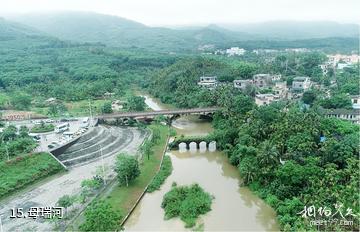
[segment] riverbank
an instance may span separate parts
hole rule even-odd
[[[143,193],[158,171],[162,160],[167,143],[169,130],[167,126],[156,124],[158,125],[149,125],[150,129],[158,128],[160,131],[160,137],[159,142],[152,147],[153,154],[147,160],[147,157],[143,157],[143,159],[140,164],[140,168],[141,172],[140,176],[127,187],[121,186],[116,185],[110,192],[102,196],[113,208],[120,211],[124,217],[130,212]]]

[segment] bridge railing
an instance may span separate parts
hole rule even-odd
[[[130,112],[116,113],[104,115],[100,115],[96,117],[100,119],[112,118],[131,117],[153,116],[160,115],[169,115],[182,114],[201,113],[212,113],[220,109],[217,107],[210,107],[208,108],[199,108],[187,109],[167,110],[154,111],[142,112]]]

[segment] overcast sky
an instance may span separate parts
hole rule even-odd
[[[23,13],[34,12],[71,10],[76,11],[89,11],[120,16],[140,22],[149,25],[178,25],[197,24],[220,23],[242,23],[257,22],[279,20],[299,20],[303,21],[320,20],[327,20],[341,22],[345,22],[360,23],[360,0],[0,0],[0,15],[5,15],[11,13]]]

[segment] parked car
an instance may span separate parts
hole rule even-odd
[[[52,149],[53,148],[58,147],[60,144],[56,142],[52,142],[52,143],[48,145],[48,148]]]
[[[44,123],[42,120],[36,120],[38,121],[34,121],[35,126],[36,125],[40,125]]]
[[[39,135],[35,135],[34,137],[33,135],[33,140],[37,141],[37,142],[41,140],[41,137]]]

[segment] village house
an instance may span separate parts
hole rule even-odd
[[[288,90],[286,81],[282,81],[284,82],[275,82],[275,87],[274,85],[273,90],[275,94],[276,95],[277,95],[281,98],[287,98],[287,96]]]
[[[253,84],[253,80],[246,79],[248,80],[234,80],[233,83],[234,84],[234,88],[237,88],[243,90],[248,86]]]
[[[105,92],[104,94],[104,98],[110,98],[116,95],[114,94],[116,93],[110,92]]]
[[[198,83],[199,86],[204,87],[211,90],[216,88],[218,85],[217,77],[215,76],[211,76],[205,77],[207,76],[202,76],[201,78],[200,76],[200,81]]]
[[[276,95],[272,94],[256,94],[255,99],[255,101],[256,105],[260,106],[264,105],[268,105],[272,102],[280,100],[280,97]]]
[[[292,86],[292,90],[295,91],[305,91],[311,87],[311,82],[309,77],[296,77],[293,79]]]
[[[50,97],[52,98],[47,98],[49,99],[45,100],[45,104],[55,104],[57,100],[56,98]]]
[[[253,82],[256,87],[262,88],[271,86],[272,82],[273,76],[269,74],[257,74],[253,76]]]
[[[124,108],[124,105],[127,103],[124,101],[119,100],[116,100],[112,101],[112,110],[114,111],[118,111]]]

